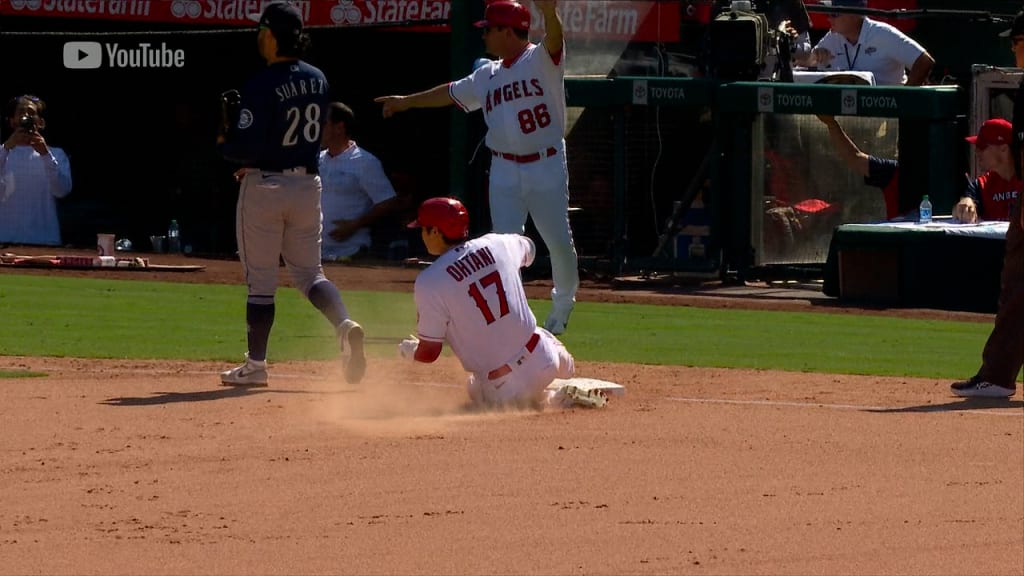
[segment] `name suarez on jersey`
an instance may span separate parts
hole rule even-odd
[[[482,247],[467,254],[461,257],[447,267],[446,271],[455,281],[460,282],[471,276],[474,273],[486,267],[495,265],[495,258],[488,247]]]
[[[485,107],[486,112],[491,112],[493,108],[503,103],[527,97],[542,96],[545,94],[539,79],[535,78],[527,80],[518,80],[506,84],[487,92]]]
[[[279,85],[275,90],[280,102],[283,102],[288,99],[298,96],[310,94],[325,94],[325,84],[322,80],[315,78],[308,79],[301,79],[298,81],[291,81],[287,83]]]

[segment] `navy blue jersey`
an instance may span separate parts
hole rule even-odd
[[[326,78],[321,70],[301,60],[272,63],[247,82],[241,92],[238,121],[219,148],[225,159],[250,167],[274,171],[302,167],[311,173],[316,173],[329,96]]]

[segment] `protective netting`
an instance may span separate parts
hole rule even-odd
[[[751,239],[757,265],[824,263],[834,227],[842,223],[882,221],[887,217],[882,189],[864,184],[864,177],[842,159],[824,124],[813,115],[758,115],[754,126],[751,193],[752,210]],[[841,117],[838,121],[860,151],[881,158],[897,159],[898,120],[866,117]]]

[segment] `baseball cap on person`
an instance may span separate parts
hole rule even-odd
[[[1024,9],[1023,11],[1018,12],[1013,21],[1011,28],[1003,31],[998,35],[1001,37],[1010,37],[1024,35]]]
[[[967,137],[966,141],[977,146],[978,149],[983,149],[991,145],[1010,144],[1012,140],[1012,134],[1013,132],[1011,123],[1004,119],[997,118],[985,121],[979,130],[977,135]]]
[[[268,28],[279,42],[284,43],[295,39],[302,33],[303,27],[302,15],[296,7],[289,2],[283,1],[276,1],[266,5],[259,19],[259,26]]]
[[[530,30],[531,17],[529,9],[517,2],[505,0],[497,0],[489,3],[485,8],[484,19],[476,22],[475,26],[479,28],[492,27],[509,27],[520,30]]]
[[[437,227],[447,239],[463,239],[468,237],[469,221],[468,211],[458,199],[443,197],[436,197],[424,201],[419,207],[416,220],[408,224],[408,228],[431,227]]]

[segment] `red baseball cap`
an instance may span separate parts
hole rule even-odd
[[[517,2],[505,0],[497,0],[489,3],[485,8],[484,19],[476,22],[475,26],[479,28],[492,27],[509,27],[520,30],[530,30],[531,16],[529,9]]]
[[[1013,131],[1011,123],[1004,119],[997,118],[985,121],[979,130],[977,135],[967,137],[966,141],[976,145],[980,150],[992,145],[1010,144],[1012,140],[1012,135]]]

